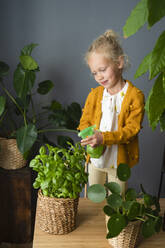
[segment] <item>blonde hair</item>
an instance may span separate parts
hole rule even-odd
[[[95,39],[89,47],[88,50],[85,55],[85,60],[88,65],[88,61],[91,54],[95,52],[102,53],[106,56],[107,59],[111,60],[115,63],[118,63],[118,60],[120,56],[122,56],[124,60],[124,68],[122,69],[126,69],[129,66],[128,57],[124,52],[121,46],[119,37],[117,33],[110,29],[111,30],[107,30],[104,34],[100,35],[97,39]]]

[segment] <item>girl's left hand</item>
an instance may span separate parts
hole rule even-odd
[[[95,134],[91,136],[89,136],[89,137],[82,140],[81,141],[81,145],[84,146],[89,144],[91,147],[95,147],[99,145],[103,144],[103,136],[101,132],[97,131],[95,131]]]

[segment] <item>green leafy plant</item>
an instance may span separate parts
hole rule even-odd
[[[43,195],[51,197],[64,198],[77,198],[82,190],[85,184],[88,180],[88,175],[85,171],[83,164],[84,165],[86,157],[85,149],[78,142],[74,146],[68,142],[69,147],[68,149],[55,147],[48,145],[42,146],[39,151],[39,155],[36,155],[34,159],[30,163],[31,168],[38,173],[33,186],[36,189],[41,188]]]
[[[111,182],[104,185],[97,184],[91,185],[88,189],[88,198],[94,202],[102,202],[106,198],[107,203],[104,207],[103,210],[106,215],[110,217],[108,221],[107,226],[108,230],[107,239],[112,238],[118,236],[123,229],[127,226],[129,222],[133,222],[137,220],[142,222],[141,230],[144,237],[149,237],[155,233],[160,231],[162,227],[162,218],[160,215],[160,205],[157,197],[148,195],[141,184],[141,193],[137,194],[133,188],[128,188],[125,193],[121,194],[121,189],[119,184],[115,182]],[[117,169],[117,174],[118,178],[122,181],[127,181],[131,174],[130,167],[126,164],[120,164]],[[107,190],[112,193],[106,197],[106,192]]]
[[[4,62],[0,61],[0,86],[4,93],[4,95],[0,96],[0,126],[1,128],[0,135],[9,138],[16,138],[18,147],[25,158],[36,141],[45,142],[50,142],[44,133],[51,132],[63,131],[76,132],[77,134],[76,128],[78,125],[79,120],[81,116],[81,108],[79,104],[75,102],[64,108],[57,100],[52,100],[49,106],[43,106],[41,111],[36,109],[35,98],[38,93],[41,96],[49,93],[53,89],[54,85],[52,81],[46,80],[38,83],[38,87],[35,87],[36,79],[36,74],[40,71],[38,63],[35,60],[31,55],[32,51],[38,44],[29,44],[22,49],[19,58],[19,64],[14,72],[13,81],[14,95],[9,91],[6,86],[3,79],[9,72],[9,66]],[[69,136],[57,136],[58,145],[67,147],[67,141],[74,142]]]
[[[148,71],[149,71],[149,78],[150,80],[157,77],[148,97],[145,108],[147,112],[149,123],[154,131],[159,122],[161,131],[165,130],[165,70],[165,31],[164,29],[158,38],[154,47],[152,51],[144,57],[135,74],[135,78],[137,78]],[[152,26],[162,19],[165,15],[165,0],[154,1],[156,0],[140,0],[133,10],[128,18],[124,27],[123,28],[123,33],[126,38],[130,36],[135,34],[145,23],[148,23],[149,30],[151,30]]]

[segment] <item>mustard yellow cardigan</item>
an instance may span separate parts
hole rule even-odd
[[[118,147],[117,164],[123,163],[127,163],[131,167],[138,163],[139,157],[138,134],[141,128],[141,124],[143,119],[144,111],[144,97],[143,93],[130,82],[127,80],[128,84],[128,88],[123,100],[120,113],[118,119],[118,131],[110,131],[102,132],[103,136],[103,145],[110,146],[117,143]],[[96,129],[99,129],[102,114],[101,107],[101,103],[103,96],[104,87],[100,86],[91,90],[88,96],[84,107],[82,116],[80,120],[80,123],[77,129],[82,130],[92,125],[96,124]],[[89,161],[89,155],[87,160]]]

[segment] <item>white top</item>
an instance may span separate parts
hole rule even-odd
[[[123,87],[121,91],[114,95],[112,95],[105,89],[104,88],[102,103],[102,116],[99,129],[104,132],[107,131],[114,131],[118,129],[118,116],[121,110],[122,102],[126,93],[128,87],[128,83],[127,81],[124,87]],[[115,144],[110,146],[106,146],[106,148],[104,153],[99,159],[91,158],[91,162],[98,168],[117,168],[117,156],[118,148],[117,144]]]

